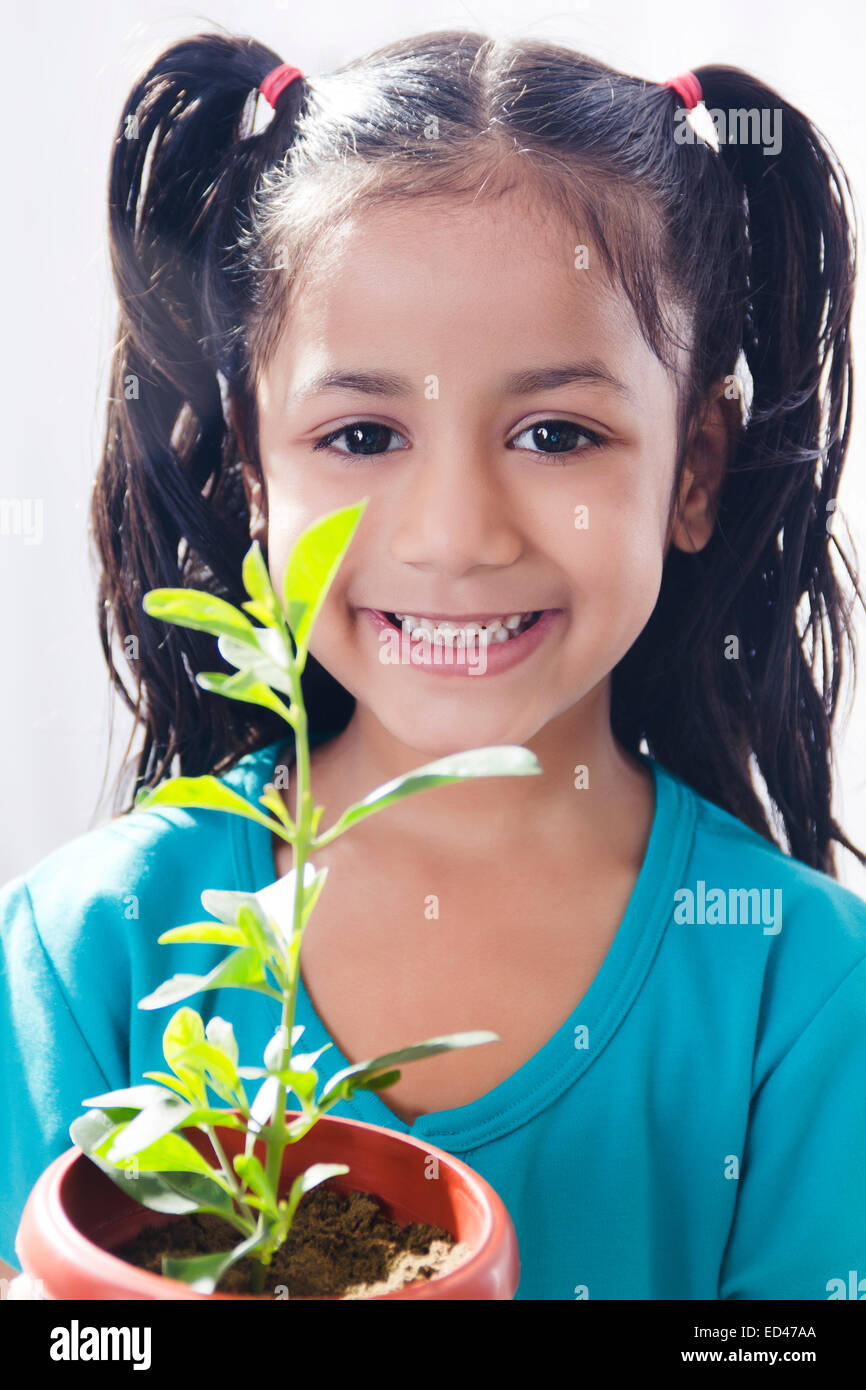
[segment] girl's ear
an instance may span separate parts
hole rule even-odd
[[[251,540],[258,540],[263,550],[267,548],[267,513],[266,498],[260,477],[249,462],[244,459],[241,464],[242,479],[250,515],[250,525],[249,530]]]
[[[243,413],[236,399],[231,398],[229,412],[241,454],[241,476],[250,516],[250,539],[258,540],[266,554],[267,536],[267,500],[260,474],[247,457],[243,419]]]
[[[693,428],[691,441],[687,449],[675,512],[668,529],[668,541],[684,552],[693,553],[704,548],[714,531],[719,494],[732,456],[735,438],[742,425],[739,399],[730,399],[724,394],[728,378],[724,378],[711,392]]]

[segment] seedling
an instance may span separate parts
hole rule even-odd
[[[175,777],[137,795],[135,807],[204,807],[248,817],[293,845],[293,867],[286,880],[292,905],[290,921],[277,921],[253,893],[206,890],[200,900],[211,919],[174,927],[160,935],[159,942],[219,943],[229,952],[207,975],[176,974],[139,1002],[139,1009],[159,1009],[208,990],[231,987],[256,991],[281,1002],[281,1021],[264,1051],[262,1066],[241,1066],[232,1024],[219,1016],[207,1022],[189,1005],[174,1012],[163,1034],[163,1049],[168,1071],[144,1072],[147,1082],[83,1100],[90,1109],[70,1126],[71,1140],[142,1205],[164,1214],[215,1213],[235,1229],[240,1239],[230,1251],[181,1259],[162,1256],[162,1273],[211,1294],[227,1270],[245,1255],[254,1259],[253,1290],[261,1293],[272,1254],[286,1241],[300,1198],[322,1181],[350,1170],[341,1163],[314,1163],[295,1178],[287,1195],[278,1193],[285,1146],[301,1139],[334,1105],[361,1089],[382,1090],[398,1081],[402,1064],[460,1048],[501,1040],[493,1031],[468,1031],[433,1038],[340,1070],[318,1091],[317,1061],[331,1043],[313,1052],[295,1052],[304,1028],[294,1024],[303,934],[327,878],[327,868],[316,870],[309,856],[369,816],[418,791],[469,777],[536,774],[542,770],[531,751],[516,745],[484,747],[444,757],[384,784],[347,809],[327,832],[317,833],[324,807],[314,805],[310,782],[308,722],[300,687],[312,629],[366,507],[364,501],[321,518],[301,535],[291,551],[278,598],[257,541],[246,552],[241,575],[248,598],[239,608],[202,590],[161,588],[148,591],[142,603],[148,616],[217,636],[219,652],[235,671],[197,673],[201,688],[275,710],[294,730],[297,773],[295,817],[271,782],[255,806],[212,775]],[[215,1127],[245,1130],[244,1151],[229,1164]],[[183,1132],[195,1128],[207,1134],[217,1161],[206,1160]],[[296,1097],[301,1114],[287,1124],[287,1094]],[[264,1164],[253,1151],[258,1141],[266,1147]],[[250,1101],[244,1082],[257,1083]]]

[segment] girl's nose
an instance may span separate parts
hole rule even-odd
[[[410,485],[400,498],[400,517],[392,538],[392,553],[401,563],[423,566],[456,576],[477,567],[507,567],[516,561],[524,545],[516,499],[504,488],[486,451],[465,446],[458,448],[432,448],[415,472]]]

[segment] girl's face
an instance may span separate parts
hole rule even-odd
[[[395,739],[430,756],[497,743],[524,744],[549,722],[604,692],[609,674],[643,629],[656,603],[667,541],[700,549],[712,531],[706,490],[685,474],[681,518],[667,531],[676,452],[675,383],[640,337],[628,299],[608,286],[592,246],[582,258],[573,233],[510,196],[490,205],[382,205],[362,213],[327,246],[297,294],[286,330],[258,387],[259,438],[266,502],[250,469],[244,469],[254,534],[267,543],[271,576],[278,587],[292,546],[302,530],[324,514],[369,497],[369,503],[312,633],[313,655]],[[373,612],[458,619],[533,613],[546,610],[537,631],[486,648],[456,646],[450,662],[425,641],[427,660],[417,665],[395,631],[384,644]]]

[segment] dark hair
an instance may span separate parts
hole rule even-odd
[[[109,190],[111,258],[121,309],[104,451],[94,493],[91,521],[103,569],[99,597],[100,630],[113,681],[145,729],[134,786],[153,785],[177,764],[186,775],[223,770],[287,730],[266,711],[202,691],[194,672],[227,668],[210,637],[146,618],[140,600],[149,587],[192,585],[241,602],[240,571],[251,525],[239,468],[242,455],[259,471],[254,384],[290,310],[289,294],[323,235],[361,204],[396,198],[496,197],[513,187],[538,189],[542,207],[581,218],[608,271],[627,293],[646,341],[679,380],[679,483],[687,437],[713,384],[751,374],[751,413],[733,439],[712,537],[701,552],[668,549],[658,602],[644,631],[612,673],[612,727],[625,749],[649,753],[711,800],[805,863],[834,875],[833,839],[866,862],[832,817],[832,732],[846,645],[855,657],[850,612],[859,590],[856,570],[828,526],[848,442],[852,381],[849,326],[856,271],[848,179],[826,140],[805,115],[747,72],[726,66],[696,69],[708,109],[782,111],[783,147],[768,155],[759,144],[675,139],[683,101],[671,88],[627,75],[565,47],[534,41],[514,43],[448,30],[396,42],[318,79],[288,85],[265,129],[253,131],[258,84],[282,58],[251,39],[204,34],[169,47],[132,88],[114,143]],[[355,700],[310,656],[303,683],[312,728],[338,731],[350,718]],[[848,607],[831,562],[832,542],[854,587]],[[679,310],[690,326],[686,369],[677,366]],[[134,689],[128,693],[114,648],[120,634],[123,646]],[[729,638],[739,641],[739,660],[724,659]],[[237,430],[224,407],[237,403]]]

